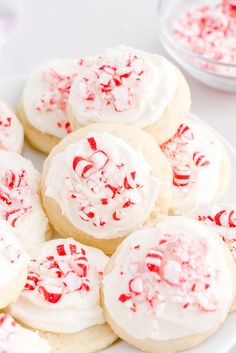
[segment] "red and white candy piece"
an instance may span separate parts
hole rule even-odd
[[[61,298],[63,293],[63,289],[59,287],[52,285],[48,285],[44,284],[43,286],[43,284],[39,286],[39,292],[43,295],[44,299],[50,303],[54,304],[58,302]]]
[[[181,124],[178,129],[176,135],[176,137],[183,137],[188,140],[193,140],[194,136],[194,135],[191,129],[188,125],[184,124]]]
[[[137,276],[138,277],[135,277],[129,281],[129,288],[130,292],[134,294],[135,295],[139,295],[143,293],[144,291],[144,285],[143,281],[141,277]]]
[[[20,187],[25,175],[25,171],[24,170],[20,173],[15,173],[15,172],[11,170],[7,170],[6,173],[6,185],[9,189],[10,190]]]
[[[145,261],[145,265],[149,271],[154,272],[158,274],[160,274],[160,269],[161,267],[164,254],[162,250],[153,248],[152,250],[151,248],[147,254]]]
[[[194,164],[198,167],[202,167],[207,166],[210,164],[209,160],[207,159],[205,155],[204,155],[200,152],[194,152],[193,155],[193,160]]]
[[[65,243],[67,244],[61,244],[57,246],[57,252],[59,256],[62,256],[73,255],[77,253],[77,246],[75,244],[71,244]]]
[[[36,289],[40,279],[40,276],[35,272],[31,271],[29,273],[28,272],[27,281],[24,288],[26,290],[32,291]]]
[[[191,170],[189,166],[185,165],[186,166],[177,166],[173,167],[173,184],[178,187],[184,187],[188,185],[190,181],[191,175]]]
[[[215,224],[220,226],[232,228],[236,227],[236,214],[235,210],[222,210],[218,212],[214,217]]]

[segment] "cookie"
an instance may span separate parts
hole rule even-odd
[[[229,251],[222,240],[210,229],[196,221],[183,217],[170,217],[152,228],[141,230],[132,234],[124,240],[110,260],[105,270],[103,282],[103,301],[106,319],[116,334],[132,345],[146,352],[153,353],[172,353],[192,348],[213,334],[224,321],[230,309],[235,293],[235,266]]]
[[[12,152],[4,151],[0,151],[0,219],[6,220],[11,226],[16,228],[18,232],[18,238],[24,246],[27,249],[42,242],[48,237],[50,237],[51,233],[47,218],[42,207],[39,193],[40,183],[40,175],[31,162],[20,155]]]
[[[72,82],[76,75],[79,66],[76,60],[52,60],[34,71],[25,86],[19,107],[19,116],[24,126],[26,137],[33,147],[45,153],[49,153],[52,148],[68,133],[71,131],[70,125],[65,111],[69,93]]]
[[[23,147],[24,139],[24,133],[23,128],[20,122],[15,114],[12,110],[4,101],[0,101],[0,149],[18,153],[21,153]]]
[[[221,237],[228,247],[236,263],[236,206],[231,204],[224,204],[218,203],[220,204],[203,204],[188,212],[184,215],[193,218],[203,223],[207,226],[211,228]],[[232,308],[232,310],[236,310],[236,300],[235,298]]]
[[[52,353],[76,353],[78,350],[78,346],[83,347],[83,353],[91,353],[105,348],[114,342],[117,338],[116,336],[105,322],[103,312],[100,303],[100,288],[103,271],[108,259],[100,250],[85,246],[71,239],[59,239],[46,242],[34,249],[29,267],[28,277],[24,290],[16,303],[9,307],[9,312],[20,322],[33,329],[39,330],[40,336],[46,338],[52,347]]]
[[[27,352],[40,353],[51,353],[51,349],[49,345],[46,340],[42,339],[38,334],[22,327],[9,315],[1,313],[0,316],[0,351],[3,353],[23,353]]]
[[[4,308],[11,303],[16,301],[21,292],[24,287],[27,277],[27,267],[29,262],[29,258],[24,249],[22,245],[18,240],[16,236],[16,232],[14,228],[9,225],[6,221],[0,220],[0,309]],[[1,337],[0,340],[1,343]]]
[[[185,123],[180,125],[175,135],[167,142],[160,146],[162,150],[172,167],[173,173],[173,198],[171,208],[171,214],[180,215],[202,203],[210,203],[215,202],[221,198],[227,188],[229,181],[231,168],[230,167],[230,161],[226,151],[223,145],[219,139],[209,128],[198,122],[187,119]]]
[[[133,48],[122,46],[114,48],[109,48],[105,50],[104,54],[98,56],[81,59],[79,72],[72,85],[68,101],[68,112],[73,130],[89,124],[100,122],[130,124],[139,128],[146,130],[153,135],[160,144],[168,140],[175,132],[180,123],[182,122],[189,110],[191,101],[189,88],[187,83],[183,76],[177,68],[163,57],[158,55],[145,52]]]
[[[171,200],[171,187],[172,175],[170,166],[152,136],[141,130],[120,124],[97,123],[80,129],[69,135],[57,146],[53,150],[45,162],[42,177],[42,196],[43,204],[50,221],[59,234],[67,237],[70,236],[86,244],[98,247],[108,254],[113,253],[118,245],[129,232],[154,223],[160,218],[167,214]]]

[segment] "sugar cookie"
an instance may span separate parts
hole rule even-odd
[[[80,129],[69,135],[57,146],[53,150],[44,164],[42,179],[42,196],[44,207],[51,222],[60,235],[71,236],[84,243],[101,248],[104,252],[109,254],[113,253],[117,246],[129,232],[154,223],[162,216],[167,214],[171,200],[171,187],[172,175],[170,166],[151,135],[139,129],[120,124],[97,123]]]
[[[12,302],[16,301],[25,284],[27,276],[27,267],[29,262],[29,258],[24,249],[22,245],[18,240],[16,236],[17,231],[6,222],[7,221],[0,220],[0,309],[4,308]]]
[[[25,248],[29,249],[32,245],[36,245],[42,242],[52,234],[48,224],[48,220],[44,212],[41,204],[39,192],[40,182],[40,175],[31,162],[20,155],[15,153],[0,150],[0,219],[6,220],[9,224],[18,230],[18,238],[23,244]]]
[[[104,54],[98,56],[81,59],[79,72],[72,85],[68,101],[68,112],[73,130],[89,124],[99,122],[131,124],[139,128],[146,130],[154,136],[160,144],[168,140],[175,132],[180,123],[182,122],[189,110],[191,100],[189,87],[183,76],[177,68],[163,57],[161,56],[141,51],[133,48],[122,46],[114,48],[109,48],[105,50]]]
[[[0,149],[7,150],[12,152],[21,153],[23,147],[24,139],[24,133],[23,128],[20,122],[13,111],[12,110],[4,101],[0,101]]]
[[[161,146],[163,152],[172,166],[173,174],[173,198],[171,208],[172,213],[177,215],[182,214],[202,203],[209,203],[217,201],[224,193],[228,185],[230,174],[230,163],[229,158],[223,145],[210,129],[198,122],[187,120],[184,124],[181,124],[173,138]]]
[[[78,65],[76,60],[52,60],[34,71],[25,86],[19,108],[19,115],[24,127],[26,136],[30,143],[37,149],[45,153],[49,153],[52,148],[68,133],[71,131],[70,124],[67,118],[65,110],[70,89],[73,80],[77,73]]]
[[[103,285],[103,297],[106,319],[118,336],[141,350],[151,353],[171,353],[189,349],[203,341],[215,331],[225,319],[230,308],[235,295],[235,266],[231,255],[224,243],[213,231],[196,221],[183,217],[169,217],[153,228],[145,229],[134,233],[127,237],[114,254],[105,270]]]
[[[104,320],[103,311],[100,305],[100,286],[104,268],[108,259],[100,250],[85,246],[71,239],[58,239],[46,242],[37,247],[32,254],[32,258],[30,263],[27,282],[24,290],[16,303],[10,306],[9,310],[11,314],[21,322],[29,327],[39,330],[40,335],[48,340],[48,341],[53,348],[51,352],[64,353],[74,353],[78,352],[78,346],[83,346],[83,353],[91,353],[105,348],[117,339],[116,335],[114,334]]]

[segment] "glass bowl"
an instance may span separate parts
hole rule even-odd
[[[217,0],[163,0],[159,0],[157,7],[158,29],[160,39],[164,47],[170,56],[187,72],[196,79],[209,86],[217,89],[229,92],[236,92],[236,65],[215,61],[204,57],[187,49],[180,44],[174,35],[172,27],[174,22],[183,15],[186,11],[195,6],[197,7],[203,5],[213,5],[220,2]]]

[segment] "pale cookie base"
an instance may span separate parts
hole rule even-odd
[[[189,87],[183,75],[177,67],[175,67],[177,73],[178,81],[177,87],[174,95],[169,104],[162,115],[157,122],[143,129],[151,134],[152,134],[158,143],[160,145],[169,140],[176,132],[179,126],[185,119],[190,109],[191,103],[191,95]],[[67,109],[67,115],[69,119],[71,124],[72,130],[76,130],[84,126],[77,122],[79,121],[75,118],[72,107],[68,104]]]
[[[0,288],[0,309],[2,309],[8,306],[8,305],[16,302],[19,296],[25,285],[27,277],[28,271],[27,266],[26,266],[18,273],[16,275],[10,282],[7,286],[3,287]]]
[[[46,154],[50,153],[51,149],[60,142],[59,138],[50,134],[44,133],[43,133],[38,130],[32,125],[30,123],[26,116],[22,102],[20,102],[18,109],[18,115],[21,122],[23,124],[25,135],[28,141],[33,147],[42,152]]]
[[[47,332],[39,331],[40,336],[48,341],[52,348],[52,353],[79,353],[77,352],[90,353],[97,352],[106,348],[110,346],[114,342],[118,339],[118,338],[107,324],[103,324],[101,325],[97,325],[74,334],[58,334]]]
[[[207,332],[202,333],[189,336],[181,337],[176,339],[166,340],[161,341],[159,340],[146,339],[140,340],[127,333],[123,328],[118,325],[114,319],[110,314],[105,304],[103,290],[102,293],[102,304],[104,311],[106,320],[116,334],[125,341],[131,345],[145,352],[150,353],[174,353],[193,348],[204,341],[214,333],[215,333],[224,321],[227,316],[226,313],[224,320]],[[232,276],[232,280],[234,289],[234,293],[236,290],[236,270],[234,261],[232,256],[228,248],[225,244],[221,238],[217,238],[222,245],[228,266]],[[104,271],[104,276],[108,275],[112,271],[114,267],[115,262],[115,258],[119,250],[119,246],[117,250],[111,258],[109,262]],[[235,303],[233,303],[231,309],[232,310]]]
[[[161,182],[158,199],[156,203],[155,208],[151,213],[143,226],[144,227],[150,226],[155,223],[168,213],[169,207],[171,202],[172,172],[169,164],[154,140],[149,134],[136,128],[120,124],[113,124],[100,123],[93,124],[78,130],[70,134],[59,143],[52,151],[45,162],[42,175],[42,196],[43,204],[51,224],[59,234],[65,237],[72,237],[76,240],[91,246],[97,247],[102,250],[107,254],[112,254],[124,238],[128,234],[124,232],[121,236],[111,239],[98,239],[76,228],[61,211],[59,204],[52,198],[46,196],[45,191],[46,187],[45,182],[51,162],[53,157],[64,150],[68,145],[77,141],[85,137],[90,132],[105,132],[110,133],[115,136],[121,138],[137,150],[141,151],[151,168],[151,174],[159,178]]]

